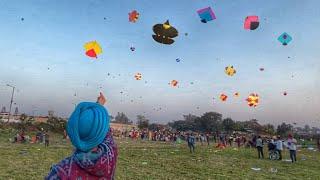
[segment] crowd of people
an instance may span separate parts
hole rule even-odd
[[[129,138],[135,140],[139,139],[144,140],[156,141],[175,142],[188,141],[188,139],[191,135],[193,140],[203,145],[210,145],[210,143],[218,143],[218,146],[222,147],[231,146],[235,146],[239,147],[243,146],[250,147],[254,147],[255,143],[254,142],[256,138],[253,138],[253,140],[247,140],[251,138],[251,135],[246,134],[242,133],[236,133],[229,135],[225,133],[215,132],[217,133],[206,132],[208,133],[201,133],[188,131],[186,132],[178,131],[172,132],[168,130],[158,130],[154,131],[148,130],[139,130],[134,128],[130,130],[125,130],[120,132],[114,131],[113,135],[116,137],[125,138]]]
[[[292,163],[297,161],[296,155],[297,149],[297,141],[290,133],[285,141],[283,138],[282,140],[280,136],[274,136],[271,138],[264,139],[260,136],[258,136],[255,142],[256,142],[256,146],[258,153],[258,158],[264,158],[263,148],[265,143],[267,143],[268,144],[269,158],[273,160],[282,160],[282,152],[284,149],[285,146],[289,151],[290,153],[290,158],[292,162]]]
[[[296,162],[297,160],[296,156],[297,152],[297,141],[291,134],[285,139],[278,136],[269,137],[267,136],[258,136],[253,134],[241,133],[235,133],[231,134],[223,133],[215,132],[217,133],[200,133],[188,131],[186,132],[175,131],[173,132],[167,129],[151,131],[152,130],[141,130],[134,128],[130,130],[119,131],[113,130],[112,132],[113,136],[120,138],[129,138],[133,140],[143,140],[156,141],[171,142],[175,144],[180,144],[185,141],[191,153],[195,152],[196,143],[199,143],[201,146],[206,145],[208,146],[212,143],[217,148],[223,149],[227,147],[231,147],[238,148],[242,147],[251,148],[257,148],[258,158],[261,159],[265,158],[264,146],[267,146],[268,152],[268,158],[274,160],[282,160],[282,153],[285,148],[289,149],[290,154],[290,158],[292,162]],[[42,130],[31,136],[26,135],[24,131],[21,131],[14,136],[13,141],[15,143],[22,143],[27,142],[44,144],[46,147],[49,146],[49,132]],[[320,152],[320,139],[317,139],[317,145]],[[67,137],[66,132],[64,132],[64,138]]]
[[[49,142],[50,136],[48,131],[44,131],[43,129],[40,131],[39,131],[34,135],[30,137],[30,136],[26,134],[24,130],[20,130],[13,138],[12,142],[15,143],[28,143],[28,142],[33,144],[34,143],[38,143],[43,144],[47,147],[49,146]]]
[[[134,128],[130,130],[118,133],[118,137],[125,138],[129,138],[135,140],[142,139],[140,140],[160,141],[178,143],[180,143],[185,140],[191,153],[195,153],[195,146],[198,142],[201,146],[206,145],[215,144],[215,147],[223,149],[227,147],[231,147],[238,148],[242,147],[251,148],[256,148],[258,153],[258,158],[262,159],[265,158],[264,147],[267,146],[268,152],[268,158],[272,160],[282,160],[283,156],[283,151],[285,148],[289,150],[290,154],[290,158],[292,162],[296,162],[297,160],[296,156],[297,152],[297,141],[290,133],[287,138],[282,138],[279,136],[261,136],[253,134],[236,132],[232,134],[215,132],[217,133],[200,133],[188,131],[186,132],[180,132],[178,131],[172,132],[168,130],[159,130],[155,131],[145,130],[139,130]],[[316,142],[320,151],[320,140]]]
[[[236,132],[232,133],[220,132],[206,132],[206,133],[187,131],[185,132],[166,129],[151,131],[153,130],[141,130],[134,128],[130,130],[118,131],[111,128],[108,117],[110,117],[104,107],[105,101],[104,96],[100,93],[97,103],[83,102],[78,105],[70,117],[66,130],[63,134],[63,139],[69,139],[75,149],[72,154],[56,164],[52,166],[48,174],[45,178],[50,180],[57,179],[68,179],[71,177],[77,177],[77,179],[92,178],[94,179],[103,177],[107,179],[113,179],[116,167],[118,154],[118,149],[113,137],[131,139],[134,141],[143,140],[168,142],[175,145],[180,144],[185,141],[189,149],[190,153],[196,153],[196,143],[209,147],[214,146],[217,148],[224,149],[227,147],[232,147],[237,150],[240,148],[256,148],[258,153],[258,158],[264,159],[264,154],[265,144],[267,144],[270,159],[275,160],[282,160],[282,151],[286,148],[289,150],[292,163],[297,161],[297,141],[290,133],[286,139],[276,136],[266,136],[256,135],[252,133]],[[24,131],[20,131],[14,138],[13,142],[18,142],[43,143],[49,147],[49,132],[42,129],[30,138]],[[97,112],[102,116],[95,116],[92,112]],[[317,144],[320,151],[320,141],[318,138]]]

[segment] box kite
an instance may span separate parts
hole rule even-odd
[[[254,30],[258,28],[259,24],[259,17],[257,16],[247,16],[245,19],[244,25],[244,29],[249,30]]]
[[[139,16],[139,13],[135,10],[133,10],[133,11],[129,13],[129,22],[133,22],[134,23],[138,20]]]
[[[215,19],[216,19],[216,17],[214,13],[211,8],[212,7],[207,7],[202,9],[201,9],[197,11],[198,14],[200,18],[202,23],[208,23],[206,22],[211,21]]]
[[[292,37],[288,34],[285,32],[278,37],[278,41],[282,43],[282,45],[287,46],[285,45],[289,45],[288,44],[292,39]]]
[[[102,49],[100,45],[99,46],[98,42],[94,41],[93,41],[86,43],[84,46],[85,50],[85,54],[90,57],[95,58],[97,58],[97,55],[102,53]]]
[[[136,73],[134,77],[136,80],[141,80],[142,78],[142,74],[140,73]]]
[[[251,93],[246,100],[249,106],[252,107],[256,107],[259,103],[259,98],[258,94],[252,93]]]
[[[229,76],[233,76],[236,72],[236,71],[233,66],[229,66],[225,67],[225,73]]]
[[[220,95],[220,100],[222,101],[226,101],[228,97],[227,95],[223,94]]]
[[[163,24],[157,24],[153,26],[153,31],[155,34],[156,35],[152,35],[153,39],[159,43],[170,45],[170,44],[174,43],[173,37],[174,38],[178,36],[178,31],[174,27],[170,25],[169,21],[168,20]]]

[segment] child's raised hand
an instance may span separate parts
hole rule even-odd
[[[100,91],[100,94],[98,98],[97,99],[97,103],[102,104],[100,105],[104,105],[106,103],[106,99],[102,93]]]

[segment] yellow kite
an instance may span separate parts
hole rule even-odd
[[[97,58],[97,55],[102,53],[102,49],[98,42],[94,41],[93,41],[86,43],[84,46],[86,55],[90,57]]]
[[[236,72],[236,71],[233,66],[229,66],[225,67],[225,73],[230,76],[233,76]]]

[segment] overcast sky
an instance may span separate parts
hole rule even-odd
[[[191,113],[200,115],[207,111],[217,111],[228,117],[241,121],[256,118],[261,122],[278,124],[282,122],[315,125],[320,126],[320,43],[320,0],[275,0],[261,1],[243,0],[239,1],[229,0],[206,1],[178,0],[174,1],[170,0],[155,1],[151,0],[30,0],[26,1],[16,0],[1,0],[0,5],[0,50],[1,54],[0,79],[0,105],[9,107],[11,88],[4,86],[8,83],[17,87],[14,101],[22,112],[46,115],[49,109],[61,116],[68,117],[74,108],[74,104],[83,101],[94,101],[100,90],[104,92],[108,100],[107,109],[113,116],[118,112],[124,112],[134,121],[137,114],[144,114],[153,122],[165,122],[181,119],[183,114]],[[179,31],[179,36],[175,38],[175,43],[171,45],[159,44],[152,39],[152,26],[167,21]],[[96,40],[102,46],[103,52],[96,60],[86,57],[83,46],[85,42]],[[197,10],[208,6],[212,7],[217,19],[204,24],[200,20]],[[260,26],[254,31],[243,30],[244,18],[249,15],[258,15],[260,20]],[[255,108],[249,107],[245,100],[250,93],[259,93],[261,103]],[[294,39],[284,47],[277,39],[285,31]],[[136,9],[141,15],[136,23],[128,23],[128,13]],[[232,64],[237,72],[232,78],[224,73],[224,68]],[[179,88],[173,88],[167,84],[174,79],[179,81]],[[221,102],[218,97],[222,92],[229,96],[227,102]],[[136,81],[133,75],[138,72],[143,76],[142,81]],[[240,92],[240,98],[233,97],[234,92]],[[134,53],[130,49],[131,45],[135,47]],[[288,96],[282,95],[285,90]],[[178,57],[181,61],[175,62]]]

